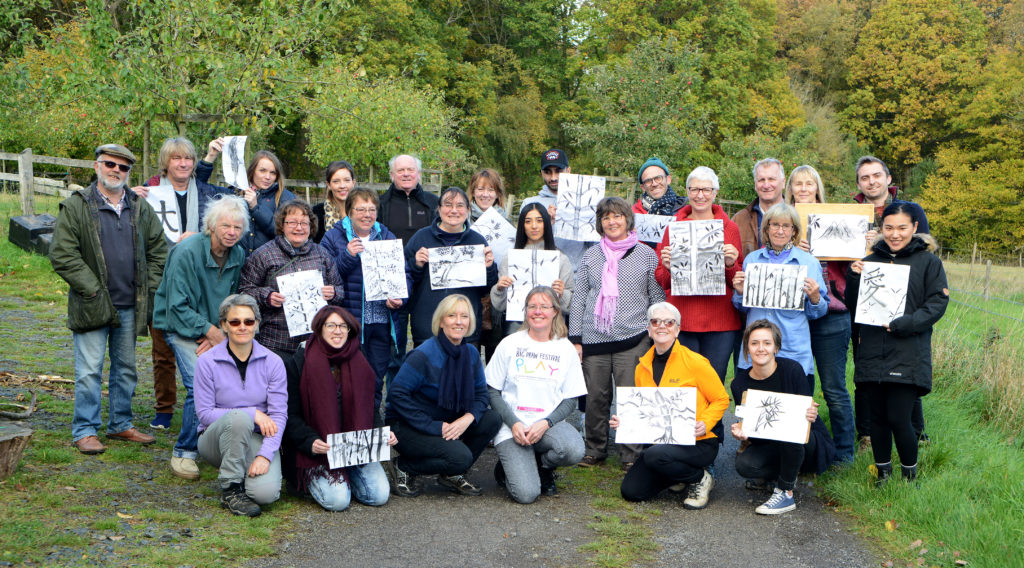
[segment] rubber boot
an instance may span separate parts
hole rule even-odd
[[[884,487],[892,473],[893,470],[891,462],[884,464],[876,464],[877,476],[875,483],[876,488]]]
[[[914,484],[916,483],[917,471],[917,465],[907,466],[901,464],[901,471],[903,479],[909,483]]]

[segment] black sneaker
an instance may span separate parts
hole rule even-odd
[[[437,481],[441,485],[453,491],[462,495],[473,496],[478,496],[482,494],[481,490],[470,482],[462,475],[446,476],[442,475],[438,475]]]
[[[386,462],[386,472],[388,475],[392,493],[404,497],[416,497],[422,493],[422,487],[417,478],[401,470],[394,459]]]
[[[499,460],[495,465],[493,473],[495,480],[500,487],[505,488],[506,486],[506,475],[502,464]]]
[[[229,486],[222,491],[221,503],[223,507],[228,509],[232,514],[241,516],[256,517],[261,514],[261,507],[250,498],[249,498],[241,484],[236,483]]]
[[[540,480],[540,491],[542,495],[549,496],[555,496],[558,492],[555,481],[554,470],[543,467],[538,468]]]

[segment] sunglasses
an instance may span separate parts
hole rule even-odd
[[[238,319],[226,320],[226,323],[231,327],[238,327],[243,324],[248,327],[254,326],[256,324],[256,320],[252,318],[248,318],[244,319]]]
[[[104,166],[109,169],[115,169],[115,168],[124,173],[128,173],[132,169],[132,165],[120,164],[113,161],[105,160],[98,161]]]
[[[676,320],[672,319],[663,319],[653,318],[648,321],[652,327],[671,327],[677,324]]]

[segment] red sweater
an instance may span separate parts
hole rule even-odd
[[[725,267],[726,294],[714,296],[671,296],[671,273],[660,260],[663,249],[668,246],[669,232],[666,230],[662,241],[656,249],[659,261],[655,274],[655,278],[665,291],[666,299],[681,312],[681,330],[688,332],[705,332],[738,330],[742,328],[740,317],[732,302],[733,289],[732,282],[735,273],[741,269],[743,260],[742,251],[732,267]],[[712,205],[713,218],[723,220],[725,236],[725,243],[733,245],[739,251],[741,247],[740,233],[737,225],[730,219],[719,205]],[[678,211],[675,217],[676,222],[688,220],[692,210],[691,205],[687,205]]]

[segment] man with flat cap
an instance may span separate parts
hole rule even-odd
[[[126,188],[128,176],[136,160],[133,153],[120,144],[106,144],[96,148],[94,168],[98,179],[86,188],[75,192],[61,204],[50,251],[50,260],[55,272],[69,283],[67,327],[73,331],[75,383],[75,399],[71,441],[82,454],[101,454],[106,448],[97,437],[101,424],[102,370],[106,351],[110,354],[107,439],[146,444],[154,442],[155,438],[133,427],[131,405],[137,381],[135,350],[137,336],[146,336],[153,309],[153,298],[162,276],[167,250],[160,220],[148,203]]]

